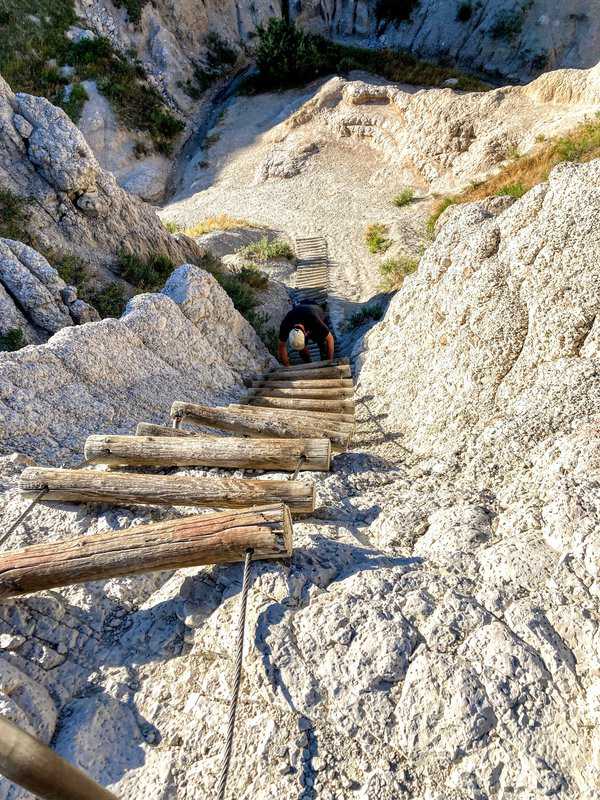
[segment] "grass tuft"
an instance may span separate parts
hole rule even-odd
[[[81,83],[77,82],[72,85],[67,98],[62,100],[61,105],[64,110],[74,123],[79,123],[85,102],[90,99],[85,88]]]
[[[263,271],[258,269],[254,264],[248,264],[242,266],[237,275],[242,282],[251,287],[259,290],[263,290],[267,288],[269,284],[269,275]]]
[[[28,200],[17,195],[9,189],[0,189],[0,237],[21,241],[27,244],[31,244],[31,237],[28,230],[28,215],[27,210]]]
[[[420,260],[403,255],[396,258],[386,260],[380,266],[380,273],[383,279],[383,286],[386,290],[390,291],[399,289],[402,285],[406,276],[416,272]]]
[[[527,190],[523,184],[519,182],[520,183],[509,184],[503,187],[496,192],[496,196],[510,196],[516,198],[520,198],[525,194]]]
[[[165,221],[163,219],[163,224],[165,228],[169,233],[174,234],[181,232],[181,229],[178,223],[169,220]]]
[[[24,334],[21,328],[14,328],[9,330],[4,334],[0,336],[0,352],[12,352],[18,350],[24,346]]]
[[[453,197],[444,197],[436,205],[432,213],[428,218],[426,224],[426,229],[428,234],[432,239],[435,235],[435,227],[439,218],[446,209],[458,201]]]
[[[168,256],[154,252],[145,260],[134,254],[126,253],[121,253],[119,258],[120,264],[120,273],[121,277],[143,291],[155,291],[161,288],[173,270],[175,265]]]
[[[295,256],[292,248],[289,243],[282,239],[277,239],[269,240],[266,235],[258,241],[247,245],[238,251],[242,257],[263,263],[269,260],[282,259],[293,260]]]
[[[387,238],[388,226],[383,224],[372,224],[368,226],[365,235],[365,240],[369,251],[373,254],[378,254],[386,252],[393,243]]]
[[[184,233],[188,236],[193,238],[202,236],[209,233],[244,228],[255,228],[261,227],[244,219],[232,217],[226,214],[221,214],[203,220],[185,229]]]
[[[413,201],[415,194],[413,189],[409,187],[406,187],[397,195],[393,198],[393,204],[397,207],[403,207],[410,204]]]

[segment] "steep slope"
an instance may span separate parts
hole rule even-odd
[[[96,274],[105,279],[114,277],[120,250],[143,256],[153,252],[169,255],[174,262],[201,261],[204,252],[186,237],[176,239],[166,231],[152,208],[133,197],[119,187],[111,174],[102,170],[85,139],[63,111],[42,98],[24,94],[15,95],[0,76],[0,124],[2,128],[0,143],[0,188],[20,198],[26,207],[26,220],[23,233],[36,248],[46,254],[77,256]]]
[[[323,800],[462,800],[496,796],[592,798],[597,794],[600,732],[597,636],[600,624],[596,534],[600,520],[597,409],[599,396],[597,316],[600,261],[600,161],[557,168],[547,183],[515,202],[503,199],[449,210],[418,274],[405,282],[359,358],[359,425],[352,451],[336,458],[334,472],[317,481],[318,511],[297,526],[292,564],[255,564],[250,598],[248,646],[230,791],[242,800],[298,796]],[[225,728],[240,577],[240,567],[222,567],[89,584],[0,604],[4,710],[128,800],[154,796],[190,800],[214,792]],[[104,426],[121,430],[138,416],[164,410],[171,389],[222,397],[240,384],[222,360],[236,343],[219,339],[238,318],[221,316],[217,292],[202,274],[184,269],[184,286],[199,280],[199,292],[165,292],[181,304],[153,295],[137,299],[121,322],[61,331],[45,346],[2,357],[9,370],[7,433],[13,445],[44,456],[69,457],[93,422],[77,410],[88,403]],[[149,517],[138,510],[65,506],[37,509],[9,544],[128,526]],[[35,409],[53,399],[48,376],[26,416],[32,437],[14,427],[32,388],[25,386],[25,361],[38,382],[60,362],[78,377],[44,439]],[[3,459],[3,525],[13,521],[24,505],[13,488],[24,458]],[[196,362],[182,335],[168,335],[200,314],[203,332],[215,327],[215,337]],[[188,371],[211,355],[226,370],[218,384],[204,365]],[[146,372],[146,347],[160,372]],[[162,324],[151,323],[150,305]],[[165,369],[182,358],[186,367]],[[102,372],[109,360],[114,376]]]
[[[561,67],[591,67],[597,62],[600,39],[600,23],[597,0],[579,0],[565,4],[556,0],[482,0],[478,2],[440,2],[434,0],[356,0],[341,3],[336,0],[300,0],[289,4],[292,16],[310,28],[330,36],[352,38],[359,42],[385,46],[397,46],[433,60],[443,59],[472,70],[484,71],[514,80],[527,80],[545,70]]]

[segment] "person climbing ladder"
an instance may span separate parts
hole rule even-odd
[[[289,366],[288,348],[298,351],[304,362],[311,362],[311,357],[307,344],[307,340],[312,340],[318,344],[320,349],[322,358],[329,360],[333,359],[335,344],[334,338],[325,321],[325,313],[321,307],[314,304],[303,303],[296,306],[286,315],[281,324],[279,334],[278,357],[282,364]]]

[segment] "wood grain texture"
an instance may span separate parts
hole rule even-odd
[[[269,381],[276,380],[288,380],[301,379],[310,380],[351,378],[352,374],[349,366],[336,366],[334,367],[328,367],[316,368],[312,370],[307,370],[288,368],[277,369],[267,374],[264,379]]]
[[[175,437],[180,438],[194,436],[194,432],[175,428],[171,426],[164,426],[150,423],[140,422],[136,428],[136,436],[142,436]]]
[[[80,769],[72,765],[40,741],[4,717],[0,715],[0,773],[39,798],[46,800],[117,800],[116,796],[95,782]]]
[[[293,439],[285,438],[254,439],[224,436],[195,436],[181,438],[120,436],[114,435],[102,436],[89,436],[85,444],[85,458],[94,458],[96,463],[125,466],[196,466],[294,471],[302,459],[302,470],[329,471],[331,462],[331,445],[327,439],[311,437]]]
[[[313,399],[249,395],[241,400],[254,406],[309,411],[314,411],[326,413],[339,413],[345,415],[354,415],[355,407],[354,401],[348,400]]]
[[[292,414],[303,419],[330,420],[343,425],[350,425],[349,431],[354,425],[354,415],[350,415],[339,412],[318,411],[303,409],[296,409],[273,407],[266,407],[247,403],[245,404],[230,404],[226,407],[234,410],[239,409],[247,409],[251,412],[258,414],[264,414],[269,415],[278,413],[283,416]]]
[[[257,388],[249,388],[244,397],[254,396],[255,397],[267,396],[272,397],[284,397],[304,399],[322,399],[345,400],[354,398],[354,389],[336,388],[331,389],[287,388]]]
[[[291,371],[302,370],[311,370],[334,366],[345,366],[350,364],[350,360],[347,358],[339,358],[331,360],[324,360],[288,366],[278,365],[273,371],[287,370]]]
[[[333,389],[338,388],[353,389],[353,383],[352,379],[338,378],[340,379],[319,379],[315,380],[303,379],[281,380],[272,380],[270,378],[260,381],[250,381],[250,388],[284,388],[322,389],[326,388]]]
[[[21,550],[0,554],[0,598],[30,593],[92,580],[103,580],[114,577],[209,564],[231,563],[244,560],[246,551],[252,548],[254,560],[290,557],[292,550],[292,524],[289,510],[282,503],[249,509],[196,516],[133,527],[129,530],[111,531],[56,542],[37,544]]]
[[[270,415],[253,413],[251,407],[245,406],[239,409],[230,409],[223,407],[212,407],[176,401],[172,406],[170,414],[174,417],[178,416],[196,423],[258,437],[279,437],[283,438],[312,437],[329,438],[334,449],[346,449],[349,443],[350,435],[344,424],[333,421],[318,421],[312,418],[303,420],[299,415],[286,416],[275,412]]]
[[[49,489],[42,501],[61,501],[83,503],[109,503],[115,505],[173,505],[208,506],[212,508],[241,508],[272,503],[286,503],[292,513],[311,513],[315,507],[315,490],[313,484],[294,480],[260,480],[180,475],[150,475],[126,472],[110,472],[87,469],[76,470],[27,467],[20,476],[19,487],[23,493],[31,497],[43,488]]]

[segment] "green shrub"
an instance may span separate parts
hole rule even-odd
[[[184,123],[173,115],[167,108],[159,92],[147,82],[145,72],[140,62],[131,62],[114,50],[109,40],[104,37],[98,37],[92,40],[83,40],[71,44],[67,56],[81,78],[95,80],[100,91],[107,97],[123,125],[130,128],[149,132],[157,151],[167,154],[171,152],[173,139],[185,128]]]
[[[117,318],[121,316],[127,303],[127,297],[123,286],[117,282],[113,282],[102,288],[90,294],[86,301],[95,307],[102,318]]]
[[[269,276],[263,271],[258,269],[255,265],[250,264],[248,265],[244,265],[237,274],[241,281],[251,287],[256,289],[263,290],[267,288],[269,284]]]
[[[27,228],[28,222],[28,217],[27,210],[28,200],[17,195],[9,189],[0,189],[0,237],[21,241],[27,244],[31,244],[32,240]]]
[[[125,7],[129,18],[130,22],[136,24],[140,21],[143,8],[149,0],[115,0],[115,5],[118,7]]]
[[[395,290],[400,288],[406,276],[415,272],[418,268],[419,260],[403,255],[393,259],[388,259],[380,265],[380,273],[383,279],[384,288],[388,290]]]
[[[84,295],[88,288],[89,278],[87,271],[80,259],[76,256],[70,255],[65,255],[49,259],[53,264],[59,275],[66,284],[73,286],[77,289],[79,298],[84,299]]]
[[[260,76],[262,88],[283,88],[308,82],[319,76],[326,67],[325,55],[319,46],[320,38],[305,32],[289,21],[272,17],[266,27],[257,27],[259,40],[256,52],[256,62]]]
[[[0,335],[0,351],[9,352],[18,350],[24,346],[24,334],[21,328],[14,328],[7,331],[4,335]]]
[[[428,234],[433,237],[435,233],[435,227],[439,218],[447,208],[456,203],[456,200],[452,197],[445,197],[436,206],[433,212],[429,217],[426,223],[426,229]]]
[[[414,197],[414,190],[408,186],[407,188],[403,189],[400,193],[393,198],[393,204],[397,207],[402,207],[408,205],[413,201]]]
[[[351,330],[359,327],[369,320],[380,320],[383,315],[383,309],[381,305],[377,303],[373,303],[365,306],[351,315],[346,323],[346,327]]]
[[[242,281],[238,275],[232,273],[218,272],[215,276],[217,280],[230,297],[235,307],[246,319],[249,312],[253,311],[258,303],[254,289],[246,283]]]
[[[276,239],[270,240],[266,235],[258,241],[245,246],[238,251],[242,257],[261,262],[265,262],[272,259],[281,259],[294,260],[294,253],[289,243],[282,239]]]
[[[527,189],[522,183],[512,183],[514,184],[509,184],[503,187],[496,192],[496,196],[509,196],[517,198],[521,197],[526,193]]]
[[[403,22],[410,19],[414,10],[419,4],[420,0],[378,0],[375,10],[376,16],[378,21],[393,22]]]
[[[370,224],[366,230],[365,239],[369,251],[373,254],[383,253],[388,250],[392,243],[387,237],[388,230],[388,226],[383,224]]]
[[[119,257],[120,275],[124,279],[138,288],[147,291],[154,291],[160,289],[174,269],[174,263],[169,257],[158,253],[151,254],[145,260],[134,254],[121,253]]]
[[[85,104],[89,97],[85,88],[82,84],[77,82],[72,85],[68,98],[60,103],[61,106],[74,123],[78,123],[81,117],[82,111]]]
[[[462,22],[466,22],[470,20],[472,16],[473,11],[473,7],[471,2],[466,1],[461,3],[457,11],[456,20]]]
[[[511,11],[502,11],[497,14],[491,29],[491,34],[494,39],[512,39],[519,35],[522,29],[530,2],[528,6]]]

